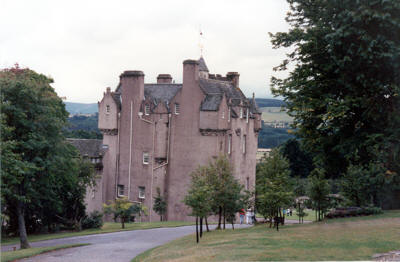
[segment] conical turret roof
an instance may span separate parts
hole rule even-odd
[[[199,65],[199,71],[202,71],[209,72],[208,68],[203,57],[201,56],[199,60],[198,59]]]

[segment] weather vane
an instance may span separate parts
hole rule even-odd
[[[201,25],[199,28],[199,45],[201,57],[203,56],[203,47],[204,49],[203,40],[203,33],[201,29]]]

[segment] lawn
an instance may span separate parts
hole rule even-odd
[[[290,225],[282,227],[279,232],[263,224],[251,228],[210,232],[205,234],[198,245],[193,234],[148,251],[136,257],[133,261],[244,261],[295,260],[299,261],[320,260],[370,260],[373,254],[398,250],[400,246],[400,210],[395,211],[389,211],[384,214],[375,216],[347,218],[334,219],[316,223],[299,225]]]
[[[106,233],[116,232],[121,231],[126,231],[142,229],[158,228],[163,227],[173,227],[189,225],[193,225],[193,222],[173,221],[167,221],[163,222],[152,222],[130,223],[125,223],[125,229],[121,229],[121,223],[106,222],[101,229],[91,229],[83,230],[79,232],[68,232],[45,234],[40,234],[28,235],[28,240],[31,242],[53,239],[69,237],[87,235]],[[14,244],[19,243],[19,237],[13,237],[11,238],[1,238],[1,244],[3,245]]]
[[[61,245],[49,247],[32,248],[28,249],[24,249],[15,251],[1,252],[1,261],[5,262],[9,261],[13,261],[19,259],[25,258],[41,254],[47,252],[63,249],[68,248],[83,246],[87,245],[89,244],[68,244],[66,245]]]

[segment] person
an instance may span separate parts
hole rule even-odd
[[[286,214],[286,209],[283,209],[283,216],[287,215]]]
[[[292,216],[292,209],[289,209],[290,213],[290,216]]]
[[[243,209],[241,209],[239,213],[240,217],[240,224],[243,224],[244,222],[245,210]]]
[[[248,209],[246,213],[246,224],[250,224],[251,222],[251,209]]]

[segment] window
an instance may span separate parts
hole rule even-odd
[[[110,113],[110,105],[106,105],[106,112],[107,114]]]
[[[225,117],[225,113],[226,112],[222,111],[222,119],[226,118]]]
[[[175,114],[178,115],[180,114],[180,105],[177,103],[175,103]]]
[[[228,111],[228,122],[230,122],[231,118],[231,109],[229,106]]]
[[[147,152],[143,152],[143,164],[144,164],[148,165],[149,163],[149,153]]]
[[[138,187],[139,189],[139,197],[140,199],[144,199],[145,197],[145,187]]]
[[[124,195],[124,185],[117,185],[117,196],[119,197],[123,197]]]
[[[145,115],[149,115],[150,113],[150,105],[146,104],[145,107]]]
[[[249,177],[247,177],[246,180],[246,190],[249,190]]]
[[[95,191],[96,190],[92,189],[92,197],[91,195],[92,199],[95,199]]]
[[[244,135],[243,138],[242,142],[242,146],[243,154],[247,153],[246,152],[246,135]]]
[[[246,112],[246,123],[249,123],[249,109],[247,109]]]
[[[231,154],[232,141],[232,137],[231,133],[228,137],[228,154]]]
[[[240,111],[240,118],[243,118],[243,108],[241,106]]]

